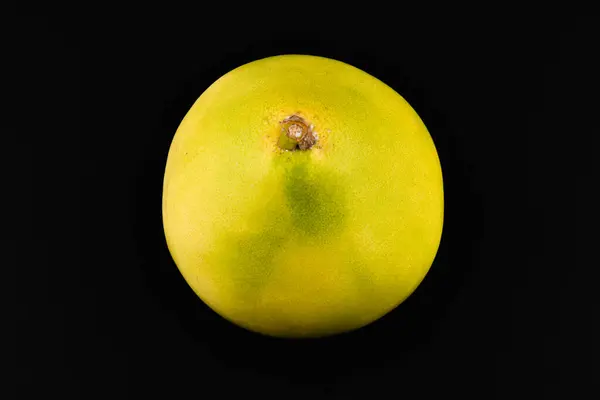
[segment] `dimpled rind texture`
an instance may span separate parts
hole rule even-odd
[[[254,61],[228,72],[209,87],[190,108],[176,132],[169,150],[164,178],[162,211],[165,234],[170,253],[187,283],[205,303],[224,318],[248,330],[279,337],[321,337],[356,329],[371,323],[395,308],[415,290],[431,267],[441,239],[444,207],[442,171],[433,140],[419,116],[403,97],[378,79],[352,66],[336,60],[306,55],[283,55]],[[313,123],[320,140],[308,151],[281,151],[277,146],[281,121],[294,113]]]

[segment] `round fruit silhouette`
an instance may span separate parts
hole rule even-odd
[[[444,205],[442,172],[435,146],[422,120],[404,98],[378,79],[344,62],[308,55],[281,55],[250,62],[223,75],[201,95],[182,120],[169,149],[163,188],[163,221],[168,248],[181,274],[200,299],[224,318],[248,330],[277,337],[320,337],[358,329],[378,319],[403,302],[423,280],[435,257],[442,234]]]

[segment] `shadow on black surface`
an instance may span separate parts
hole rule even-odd
[[[411,297],[389,314],[365,328],[339,336],[312,340],[283,340],[261,336],[234,326],[217,315],[199,300],[183,279],[170,256],[165,242],[161,221],[162,181],[168,148],[179,123],[197,97],[217,78],[231,69],[258,56],[248,53],[229,57],[218,67],[199,73],[200,79],[182,84],[182,90],[166,107],[156,141],[150,145],[136,183],[135,227],[138,250],[143,260],[143,271],[149,287],[163,311],[175,315],[181,326],[172,329],[184,329],[186,338],[207,349],[228,367],[259,370],[291,379],[299,373],[304,376],[308,373],[317,378],[331,374],[346,374],[361,368],[387,364],[406,359],[411,353],[429,348],[434,344],[438,325],[446,316],[462,285],[468,281],[472,266],[472,247],[480,238],[482,227],[482,199],[474,191],[465,158],[461,156],[461,145],[457,129],[440,111],[440,105],[427,103],[418,82],[398,74],[381,78],[385,72],[371,69],[367,71],[379,77],[405,97],[419,113],[433,136],[442,164],[445,186],[445,221],[441,245],[433,266],[423,282]],[[343,60],[362,68],[363,64],[347,57]]]

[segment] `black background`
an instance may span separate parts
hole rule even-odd
[[[3,16],[4,88],[3,148],[6,247],[2,264],[11,276],[4,292],[12,295],[16,345],[11,347],[9,390],[21,399],[53,394],[77,398],[116,398],[158,396],[165,398],[218,398],[222,396],[303,397],[425,398],[455,395],[483,398],[582,398],[592,395],[598,360],[596,283],[596,202],[591,191],[597,183],[598,99],[597,21],[584,13],[524,16],[521,12],[468,14],[383,12],[354,19],[341,16],[320,21],[307,16],[302,9],[257,21],[232,5],[229,13],[215,15],[182,9],[175,15],[150,18],[137,13],[126,16],[117,11],[79,15],[22,13]],[[254,59],[287,52],[327,56],[350,63],[383,80],[406,98],[423,118],[435,141],[442,162],[446,195],[446,219],[440,251],[426,280],[408,300],[389,315],[360,331],[323,340],[294,341],[265,338],[230,325],[199,301],[181,278],[166,248],[161,223],[161,188],[168,146],[181,119],[202,91],[225,72]]]

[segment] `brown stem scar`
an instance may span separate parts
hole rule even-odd
[[[318,137],[314,131],[314,125],[309,123],[303,118],[295,114],[288,117],[281,121],[285,135],[291,140],[297,143],[297,148],[301,150],[309,150],[316,142]]]

